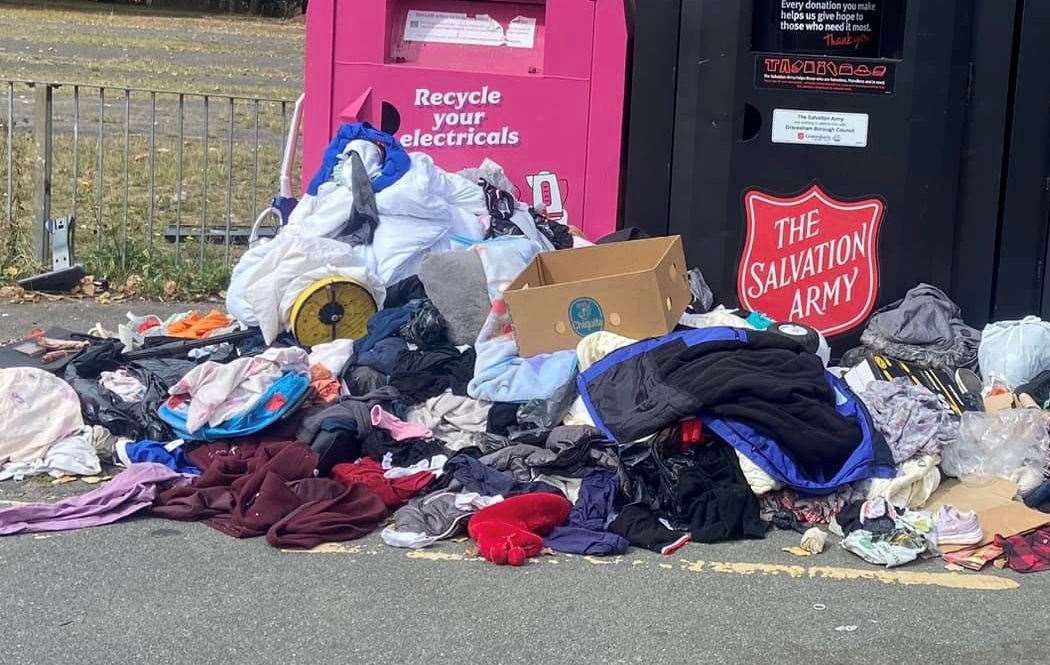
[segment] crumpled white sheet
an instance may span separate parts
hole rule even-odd
[[[145,397],[146,389],[145,385],[125,369],[120,368],[114,371],[104,371],[100,373],[99,382],[101,386],[117,395],[126,403],[138,403]]]
[[[562,424],[567,425],[585,425],[594,427],[595,423],[581,397],[577,396],[574,400],[569,409],[563,418]]]
[[[756,496],[760,496],[768,492],[781,489],[783,485],[754,463],[745,455],[734,449],[737,455],[741,470],[752,491]]]
[[[309,356],[309,362],[310,366],[319,365],[324,367],[335,376],[338,377],[353,354],[353,340],[345,339],[340,339],[312,346]]]
[[[479,217],[487,213],[482,190],[475,183],[437,167],[429,156],[422,153],[411,153],[411,168],[397,182],[376,194],[376,202],[380,220],[371,245],[365,248],[364,256],[369,259],[367,266],[375,271],[384,284],[390,284],[418,272],[418,263],[427,251],[448,251],[452,236],[475,241],[483,240],[485,229]],[[288,226],[281,233],[291,232],[296,235],[332,237],[338,234],[348,219],[353,199],[351,188],[334,181],[321,184],[316,196],[304,195],[290,217]]]
[[[466,396],[458,396],[448,390],[442,394],[428,399],[425,403],[409,408],[406,414],[406,421],[424,425],[431,430],[436,438],[442,440],[450,450],[458,450],[475,445],[477,435],[487,432],[488,416],[492,403],[476,400]]]
[[[55,442],[81,429],[84,425],[78,396],[69,384],[46,371],[34,368],[17,367],[0,370],[0,463],[30,461],[40,458]]]
[[[442,171],[427,154],[412,153],[410,170],[391,186],[375,194],[380,221],[370,245],[352,246],[334,239],[348,219],[352,202],[352,189],[333,180],[319,186],[317,196],[304,195],[290,217],[288,224],[274,240],[256,245],[244,254],[234,269],[227,294],[227,310],[245,325],[259,325],[268,344],[288,323],[287,317],[296,296],[315,279],[338,276],[356,280],[370,290],[380,308],[386,295],[383,287],[418,273],[424,254],[452,249],[453,237],[460,241],[480,241],[486,232],[480,217],[487,213],[481,188],[462,177]],[[372,173],[375,167],[368,147],[353,142]]]
[[[443,475],[445,463],[448,461],[449,457],[445,455],[436,455],[430,458],[425,458],[414,464],[406,467],[402,467],[394,466],[392,462],[393,454],[388,452],[384,456],[381,465],[385,469],[383,477],[389,479],[401,478],[413,475],[420,472],[428,472],[433,474],[436,478]]]
[[[584,371],[612,352],[636,342],[636,340],[607,331],[597,331],[582,338],[577,345],[576,350],[580,372]]]
[[[871,478],[867,496],[868,500],[884,496],[892,505],[912,509],[924,506],[941,481],[941,476],[938,466],[941,460],[940,456],[927,454],[910,458],[899,465],[897,475],[890,479]]]
[[[84,426],[75,432],[59,440],[49,447],[41,458],[5,464],[0,472],[0,481],[10,479],[21,480],[30,476],[46,474],[56,478],[65,475],[90,476],[101,473],[101,464],[94,445],[93,427]]]
[[[298,347],[268,349],[258,356],[239,358],[225,364],[208,361],[192,369],[177,383],[168,390],[170,395],[189,395],[191,399],[187,416],[187,430],[192,433],[207,425],[214,427],[253,408],[264,392],[286,371],[308,372],[309,365],[306,351]]]
[[[753,330],[755,328],[744,319],[732,313],[723,306],[719,305],[710,311],[702,314],[683,314],[679,322],[682,325],[694,328],[718,327],[722,326],[749,329]]]
[[[381,175],[383,164],[383,154],[379,147],[370,141],[362,139],[357,139],[347,143],[332,171],[332,181],[339,185],[350,187],[352,180],[352,171],[348,157],[351,152],[356,152],[361,157],[362,163],[369,178],[373,179]]]
[[[267,345],[290,327],[289,314],[296,297],[314,281],[329,277],[339,277],[355,281],[370,292],[378,307],[382,307],[386,289],[369,269],[361,247],[353,248],[340,241],[319,237],[299,237],[285,228],[273,241],[255,246],[243,255],[232,273],[226,303],[228,312],[247,326],[259,325]]]

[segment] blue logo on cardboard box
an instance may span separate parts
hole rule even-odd
[[[598,302],[591,298],[577,298],[570,303],[569,310],[569,319],[573,330],[578,336],[582,337],[594,332],[604,330],[604,314]]]

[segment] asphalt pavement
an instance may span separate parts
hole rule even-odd
[[[947,571],[940,559],[889,570],[867,564],[830,541],[827,552],[803,559],[780,550],[798,543],[798,534],[775,532],[761,540],[711,545],[693,544],[666,558],[637,548],[618,558],[542,556],[519,568],[498,567],[473,556],[469,541],[451,541],[421,552],[387,548],[376,535],[307,552],[279,551],[260,539],[238,541],[202,525],[142,517],[105,527],[72,532],[0,538],[0,622],[5,640],[0,663],[420,663],[665,663],[774,664],[969,663],[1040,663],[1050,661],[1050,642],[1043,613],[1050,588],[1050,574],[1024,575],[994,569],[980,573]],[[117,323],[129,306],[57,303],[45,305],[0,305],[0,338],[17,337],[29,325]],[[0,483],[0,502],[51,500],[92,489],[81,482],[58,486],[39,480]],[[163,313],[182,308],[139,304],[132,311]]]

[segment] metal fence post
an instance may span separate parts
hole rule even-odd
[[[52,147],[52,116],[53,90],[51,85],[44,83],[37,83],[34,87],[34,134],[35,156],[34,183],[34,224],[31,232],[33,259],[42,265],[48,260],[48,242],[46,225],[51,213]]]
[[[18,269],[51,268],[53,235],[45,226],[52,218],[67,215],[89,217],[82,229],[94,237],[95,255],[87,259],[92,270],[113,270],[109,263],[119,244],[120,266],[129,271],[142,270],[137,261],[173,257],[177,266],[185,263],[188,237],[201,244],[190,260],[203,267],[212,257],[207,244],[219,245],[228,264],[236,259],[233,245],[245,244],[260,207],[266,207],[259,197],[260,170],[276,169],[282,155],[269,145],[286,135],[289,102],[285,100],[119,87],[124,91],[122,119],[108,118],[121,100],[113,101],[113,89],[86,84],[0,79],[0,225],[9,225],[16,234],[0,243],[34,266],[18,264]],[[91,156],[92,166],[85,171],[85,157],[79,153],[86,139],[83,126],[86,100],[81,93],[85,89],[98,90],[97,111],[92,100]],[[219,128],[218,166],[210,152],[213,97],[225,100],[225,128]],[[18,122],[16,87],[31,95],[26,101],[26,123]],[[187,112],[186,97],[202,97],[202,115]],[[148,141],[148,152],[142,156],[130,154],[132,141]],[[135,94],[148,96],[148,108],[132,109]],[[158,221],[173,250],[154,237]],[[233,212],[250,208],[253,215],[245,221]],[[174,152],[175,168],[167,172],[168,152]],[[182,227],[190,213],[198,214],[198,222]],[[169,129],[164,121],[173,111],[178,114]],[[175,184],[170,206],[165,192]],[[264,188],[280,180],[267,176]],[[195,150],[199,140],[201,152],[198,165]],[[21,197],[20,180],[25,186],[25,202]],[[226,213],[215,211],[215,198]],[[280,135],[270,122],[280,122]],[[189,209],[199,201],[200,211]]]

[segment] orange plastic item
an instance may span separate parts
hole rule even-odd
[[[189,339],[202,339],[210,335],[213,331],[230,326],[234,318],[218,310],[213,310],[206,315],[201,315],[199,311],[194,310],[185,318],[170,325],[167,332],[170,336]]]

